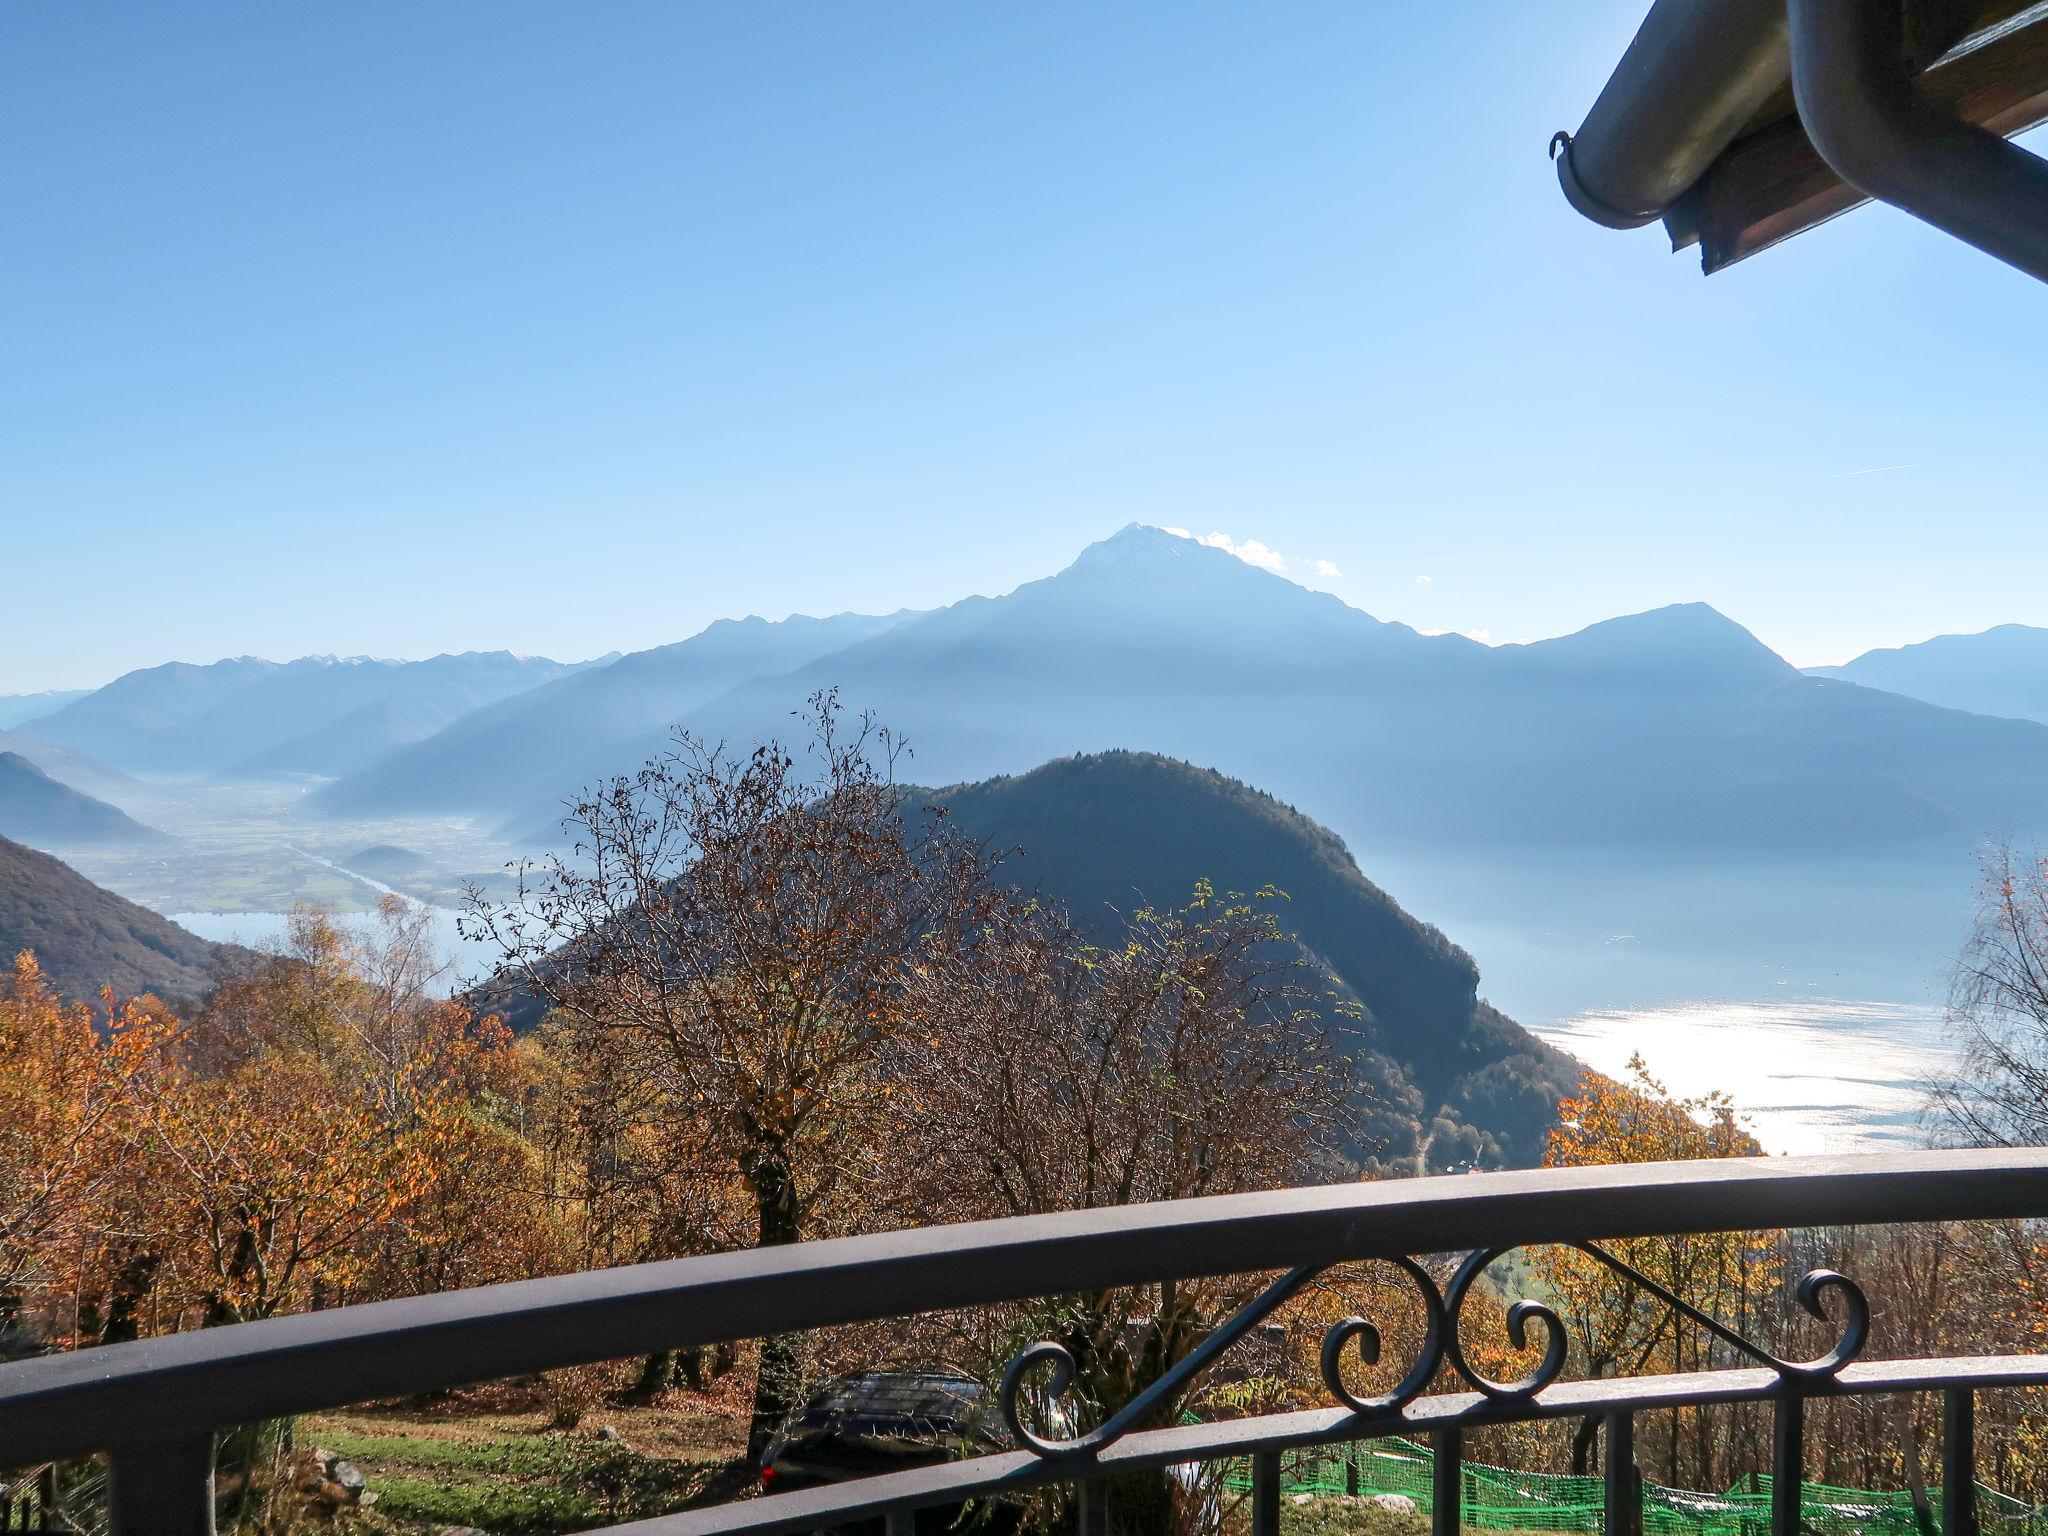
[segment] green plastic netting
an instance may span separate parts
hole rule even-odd
[[[1463,1473],[1463,1524],[1481,1529],[1600,1533],[1604,1528],[1604,1488],[1602,1478],[1525,1472],[1467,1461]],[[1400,1438],[1290,1451],[1282,1457],[1283,1498],[1401,1496],[1411,1501],[1419,1515],[1431,1513],[1435,1457],[1428,1447]],[[1766,1536],[1770,1529],[1771,1477],[1756,1474],[1721,1494],[1670,1488],[1644,1480],[1642,1526],[1645,1536]],[[1802,1526],[1814,1536],[1911,1536],[1939,1529],[1942,1489],[1927,1489],[1929,1513],[1923,1526],[1908,1491],[1872,1491],[1808,1483],[1802,1489]],[[1976,1491],[1979,1523],[1988,1536],[2048,1536],[2048,1514],[1979,1484]],[[1225,1483],[1241,1490],[1251,1486],[1248,1461],[1231,1465]]]

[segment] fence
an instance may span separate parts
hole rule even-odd
[[[1537,1473],[1467,1461],[1462,1464],[1459,1502],[1464,1526],[1483,1530],[1604,1533],[1607,1516],[1605,1478]],[[1409,1500],[1419,1514],[1434,1515],[1435,1452],[1424,1444],[1398,1438],[1308,1448],[1282,1456],[1279,1486],[1283,1499],[1392,1497]],[[1721,1493],[1672,1488],[1640,1479],[1639,1529],[1651,1536],[1764,1536],[1771,1528],[1773,1493],[1771,1474],[1758,1474]],[[1928,1489],[1926,1509],[1917,1511],[1910,1492],[1853,1489],[1808,1482],[1801,1485],[1799,1526],[1809,1536],[1936,1536],[1946,1498],[1940,1486]],[[2048,1513],[1977,1483],[1974,1511],[1985,1536],[2048,1536]],[[1240,1459],[1225,1476],[1225,1485],[1244,1493],[1253,1490],[1252,1466]]]
[[[1602,1506],[1609,1536],[1643,1536],[1657,1516],[1636,1489],[1635,1415],[1688,1404],[1753,1402],[1771,1410],[1773,1480],[1758,1487],[1771,1536],[1801,1536],[1805,1404],[1814,1397],[1941,1393],[1942,1536],[1976,1536],[1975,1402],[1981,1391],[2048,1384],[2048,1355],[1862,1361],[1870,1307],[1851,1278],[1817,1270],[1798,1287],[1799,1305],[1836,1323],[1836,1346],[1815,1361],[1782,1360],[1623,1264],[1595,1240],[1727,1231],[2048,1217],[2048,1149],[1998,1149],[1810,1159],[1768,1158],[1544,1170],[1341,1185],[979,1222],[650,1264],[309,1313],[0,1365],[0,1464],[18,1466],[109,1453],[112,1525],[118,1536],[212,1536],[215,1437],[238,1424],[659,1350],[1183,1278],[1285,1272],[1120,1414],[1078,1436],[1030,1410],[1071,1383],[1074,1363],[1055,1342],[1036,1343],[1013,1360],[998,1396],[1019,1449],[699,1509],[625,1527],[635,1536],[783,1536],[879,1517],[906,1536],[915,1511],[1055,1484],[1073,1488],[1081,1536],[1104,1530],[1110,1478],[1128,1469],[1250,1458],[1252,1536],[1279,1536],[1284,1454],[1400,1436],[1431,1447],[1429,1513],[1434,1536],[1454,1536],[1492,1493],[1463,1469],[1463,1434],[1474,1425],[1595,1417],[1604,1427]],[[1539,1304],[1520,1301],[1507,1314],[1512,1333],[1543,1343],[1544,1361],[1521,1381],[1495,1382],[1473,1368],[1459,1340],[1466,1299],[1492,1263],[1515,1248],[1564,1243],[1621,1273],[1754,1364],[1657,1377],[1566,1380],[1563,1326]],[[1147,1427],[1235,1345],[1330,1268],[1372,1258],[1405,1270],[1426,1332],[1418,1360],[1391,1392],[1363,1399],[1344,1384],[1343,1358],[1379,1337],[1367,1319],[1345,1319],[1324,1337],[1323,1378],[1333,1406],[1204,1424]],[[1445,1286],[1412,1255],[1469,1254]],[[1446,1369],[1470,1390],[1424,1395]]]

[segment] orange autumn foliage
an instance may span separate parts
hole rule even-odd
[[[94,1191],[109,1175],[111,1138],[118,1097],[101,1066],[103,1047],[89,1007],[62,1001],[44,978],[32,954],[22,952],[0,984],[0,1299],[46,1284],[51,1252],[78,1235]],[[147,1005],[133,1004],[121,1017],[137,1016]]]

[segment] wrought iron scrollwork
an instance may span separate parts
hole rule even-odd
[[[1462,1262],[1447,1289],[1445,1343],[1448,1360],[1455,1372],[1475,1389],[1495,1400],[1518,1400],[1532,1397],[1561,1373],[1567,1354],[1567,1334],[1555,1311],[1543,1303],[1525,1299],[1512,1302],[1506,1313],[1506,1329],[1511,1343],[1518,1351],[1528,1347],[1527,1325],[1533,1320],[1541,1323],[1545,1336],[1545,1355],[1531,1373],[1510,1383],[1495,1382],[1470,1366],[1459,1339],[1463,1308],[1475,1283],[1493,1263],[1513,1249],[1497,1248],[1477,1250]]]
[[[1834,1346],[1823,1355],[1808,1361],[1791,1361],[1775,1355],[1606,1250],[1590,1242],[1562,1243],[1636,1285],[1742,1354],[1792,1380],[1817,1381],[1835,1376],[1860,1353],[1869,1335],[1869,1307],[1862,1289],[1850,1278],[1832,1270],[1816,1269],[1802,1278],[1794,1294],[1804,1311],[1825,1322],[1830,1318],[1822,1299],[1830,1290],[1841,1294],[1846,1315]],[[1494,1382],[1470,1367],[1458,1340],[1462,1309],[1478,1276],[1513,1248],[1478,1250],[1464,1261],[1447,1290],[1446,1354],[1453,1369],[1475,1389],[1497,1400],[1525,1400],[1534,1396],[1561,1374],[1566,1354],[1566,1332],[1553,1310],[1537,1301],[1516,1301],[1508,1310],[1506,1322],[1510,1341],[1517,1349],[1527,1348],[1527,1323],[1540,1320],[1546,1333],[1544,1358],[1530,1374],[1512,1383]]]
[[[1053,1438],[1036,1433],[1024,1421],[1021,1398],[1029,1376],[1048,1364],[1053,1371],[1043,1390],[1055,1400],[1072,1385],[1077,1369],[1071,1353],[1056,1341],[1042,1340],[1027,1347],[1009,1363],[998,1389],[998,1404],[1010,1431],[1020,1445],[1045,1458],[1066,1458],[1094,1454],[1149,1418],[1179,1393],[1180,1389],[1323,1271],[1326,1266],[1304,1266],[1289,1271],[1217,1328],[1203,1342],[1113,1416],[1086,1433],[1068,1438]]]
[[[1404,1256],[1385,1260],[1399,1268],[1413,1281],[1425,1307],[1426,1331],[1414,1365],[1389,1392],[1368,1398],[1351,1393],[1341,1377],[1345,1347],[1354,1343],[1361,1361],[1369,1366],[1379,1360],[1382,1340],[1380,1330],[1370,1321],[1354,1315],[1334,1324],[1324,1336],[1320,1359],[1323,1382],[1333,1397],[1356,1413],[1369,1416],[1395,1412],[1420,1395],[1437,1372],[1443,1357],[1445,1335],[1445,1302],[1434,1280],[1422,1267]]]
[[[1413,1283],[1425,1309],[1425,1333],[1414,1364],[1389,1392],[1369,1397],[1356,1394],[1344,1383],[1342,1371],[1348,1350],[1369,1366],[1380,1359],[1383,1335],[1376,1325],[1361,1316],[1346,1317],[1325,1332],[1320,1359],[1323,1382],[1334,1399],[1360,1417],[1392,1416],[1420,1396],[1445,1363],[1478,1393],[1500,1402],[1528,1402],[1559,1377],[1566,1363],[1568,1340],[1563,1322],[1549,1305],[1529,1299],[1513,1301],[1504,1315],[1509,1342],[1518,1350],[1529,1348],[1532,1322],[1543,1328],[1543,1357],[1526,1376],[1504,1383],[1481,1374],[1468,1360],[1459,1337],[1463,1309],[1481,1275],[1517,1246],[1480,1249],[1467,1256],[1443,1290],[1420,1264],[1404,1256],[1384,1257]],[[1055,1401],[1073,1385],[1077,1372],[1072,1354],[1058,1342],[1041,1339],[1012,1359],[998,1388],[998,1404],[1016,1442],[1044,1459],[1092,1456],[1150,1418],[1240,1339],[1331,1267],[1322,1265],[1291,1269],[1211,1333],[1203,1342],[1112,1417],[1083,1434],[1062,1438],[1041,1434],[1025,1422],[1022,1397],[1031,1378],[1049,1367],[1040,1391]],[[1789,1380],[1812,1382],[1834,1377],[1861,1352],[1869,1336],[1869,1306],[1857,1283],[1833,1270],[1816,1269],[1801,1279],[1795,1293],[1799,1305],[1816,1319],[1830,1320],[1824,1299],[1831,1291],[1841,1296],[1845,1316],[1832,1349],[1809,1361],[1792,1361],[1777,1356],[1596,1244],[1576,1241],[1563,1243],[1641,1288],[1737,1351]]]

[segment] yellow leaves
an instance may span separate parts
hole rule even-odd
[[[1590,1074],[1582,1091],[1561,1101],[1545,1155],[1545,1166],[1578,1166],[1760,1155],[1761,1149],[1727,1095],[1715,1092],[1688,1099],[1674,1099],[1637,1054],[1628,1064],[1634,1086]]]
[[[108,1105],[94,1066],[101,1049],[89,1008],[61,1001],[46,981],[31,953],[16,955],[10,975],[0,983],[0,1288],[33,1281],[45,1247],[80,1226],[87,1196],[107,1164]]]

